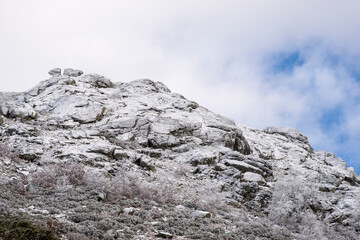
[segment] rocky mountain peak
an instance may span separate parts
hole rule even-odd
[[[270,127],[260,130],[240,125],[229,119],[214,113],[177,93],[172,93],[163,83],[145,79],[126,82],[116,82],[97,74],[85,74],[80,70],[55,68],[49,71],[50,77],[24,93],[0,93],[0,135],[2,143],[0,147],[0,169],[2,176],[0,185],[3,189],[1,208],[11,209],[13,215],[24,213],[41,222],[45,217],[61,225],[55,232],[66,240],[76,235],[94,239],[123,239],[127,235],[118,229],[132,229],[128,235],[135,239],[149,239],[147,234],[192,238],[196,232],[204,239],[240,239],[232,236],[248,231],[249,239],[272,239],[276,235],[283,237],[277,239],[303,239],[334,236],[341,238],[346,231],[347,237],[337,239],[356,239],[360,231],[359,219],[360,213],[360,179],[352,168],[348,168],[343,160],[326,151],[314,151],[305,135],[290,127]],[[184,228],[179,225],[193,224],[201,228],[208,218],[217,224],[218,231]],[[305,224],[311,220],[320,230],[314,232]],[[46,199],[45,194],[51,194],[57,198],[50,204]],[[269,235],[250,230],[257,228],[260,221],[261,229]],[[119,205],[123,206],[121,214],[112,214]],[[135,216],[140,213],[148,216],[149,220]],[[141,231],[134,230],[138,224],[145,226]],[[104,222],[105,214],[107,223],[101,228],[98,222]],[[157,218],[158,208],[166,209]],[[19,195],[15,204],[10,200]],[[100,213],[101,217],[92,217],[96,212]],[[173,223],[177,219],[182,223]]]

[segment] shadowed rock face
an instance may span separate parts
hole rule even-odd
[[[247,209],[249,215],[254,211],[263,214],[263,218],[284,226],[294,233],[298,231],[277,220],[275,213],[292,214],[299,219],[303,218],[302,212],[312,211],[319,224],[343,227],[355,235],[360,232],[357,222],[360,206],[359,178],[352,168],[347,168],[343,160],[323,151],[314,152],[305,135],[292,128],[284,127],[280,128],[270,127],[262,130],[236,125],[233,121],[212,112],[177,93],[173,93],[162,83],[144,79],[123,83],[116,83],[98,74],[83,74],[82,70],[66,69],[61,76],[61,69],[56,68],[49,71],[50,77],[25,93],[0,93],[0,112],[4,122],[0,125],[1,151],[8,153],[0,155],[0,172],[7,182],[26,178],[27,194],[39,193],[38,175],[50,166],[71,163],[81,164],[90,176],[118,178],[127,173],[138,173],[138,181],[146,183],[146,188],[159,188],[167,182],[171,182],[168,187],[174,190],[173,198],[186,206],[195,206],[189,199],[200,199],[209,203],[208,197],[221,198],[222,203]],[[94,199],[102,210],[105,202],[116,199],[113,195],[118,191],[109,184],[95,184],[92,179],[75,187],[73,178],[64,188],[62,177],[44,185],[57,189],[76,189],[76,198],[81,198],[80,189],[96,189]],[[76,202],[65,206],[51,206],[54,210],[50,217],[61,223],[74,229],[82,229],[81,221],[89,216],[67,216],[73,212],[79,211]],[[199,219],[213,218],[214,213],[193,207],[180,206],[172,210],[185,209],[192,210],[186,216],[195,221]],[[97,231],[98,219],[95,215],[87,227],[87,232]],[[34,208],[23,208],[27,203],[25,199],[15,207],[34,215]],[[126,206],[132,209],[131,216],[142,210],[135,206]],[[116,229],[110,229],[108,239],[115,239]],[[214,235],[216,239],[226,238],[231,239],[230,235]],[[180,228],[164,235],[171,236],[180,232]],[[39,203],[46,201],[39,194]],[[15,155],[20,158],[10,164]],[[171,231],[160,227],[155,232],[163,230]],[[49,217],[49,213],[43,214],[38,215]],[[59,168],[51,172],[58,174]],[[126,191],[122,197],[130,195]],[[298,213],[293,209],[302,209]]]

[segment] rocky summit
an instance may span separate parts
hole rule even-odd
[[[24,93],[0,93],[0,239],[222,239],[360,239],[360,177],[341,159],[328,152],[313,150],[305,135],[290,127],[270,127],[260,130],[237,124],[232,120],[214,113],[177,93],[172,93],[163,83],[145,79],[141,79],[128,82],[116,82],[97,74],[85,74],[80,70],[55,68],[48,72],[52,76]]]

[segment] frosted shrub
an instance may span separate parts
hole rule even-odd
[[[132,172],[128,172],[120,173],[114,177],[107,177],[100,173],[96,174],[90,172],[86,174],[86,182],[88,187],[95,190],[100,191],[105,193],[107,197],[107,200],[114,202],[120,199],[128,199],[137,198],[143,200],[147,200],[154,201],[160,203],[173,203],[176,201],[175,197],[175,190],[172,186],[172,184],[163,179],[151,179],[139,173]]]
[[[314,239],[325,240],[332,236],[330,239],[346,239],[332,229],[324,222],[320,220],[314,211],[314,205],[316,205],[318,195],[315,188],[306,184],[300,177],[294,178],[289,177],[277,181],[274,187],[273,197],[267,209],[269,216],[269,218],[277,224],[284,226],[292,231],[300,234],[299,239]]]
[[[300,178],[296,178],[290,179],[285,179],[279,180],[275,183],[273,197],[268,207],[269,217],[278,224],[283,225],[293,230],[297,230],[298,225],[302,219],[302,215],[310,209],[310,204],[313,199],[313,192],[310,187],[303,183],[303,182]]]
[[[84,184],[84,175],[85,173],[83,164],[77,163],[70,161],[66,162],[60,163],[44,167],[43,169],[39,169],[35,172],[31,174],[30,178],[32,184],[40,187],[61,190],[67,190],[74,187],[79,186]]]
[[[194,201],[195,204],[197,209],[205,210],[214,212],[216,210],[220,210],[224,211],[229,208],[228,207],[226,203],[226,194],[227,193],[223,192],[224,193],[218,192],[210,187],[203,187],[203,189],[201,189],[197,190],[197,194],[193,196],[189,196],[188,198]]]
[[[20,160],[18,156],[18,153],[12,149],[9,145],[0,143],[0,157],[4,158],[8,158],[14,161],[18,161]]]

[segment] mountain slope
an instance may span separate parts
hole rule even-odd
[[[2,217],[23,215],[38,224],[43,224],[64,239],[149,239],[153,238],[206,239],[358,239],[360,231],[359,219],[360,213],[360,179],[352,168],[347,168],[343,160],[323,151],[314,152],[304,135],[291,128],[268,128],[263,131],[236,124],[231,120],[216,114],[176,93],[172,93],[164,84],[146,79],[137,80],[126,83],[116,83],[98,74],[83,75],[81,70],[65,69],[63,76],[60,69],[54,69],[49,72],[52,76],[25,93],[0,93],[0,111],[3,121],[1,128],[1,200]]]

